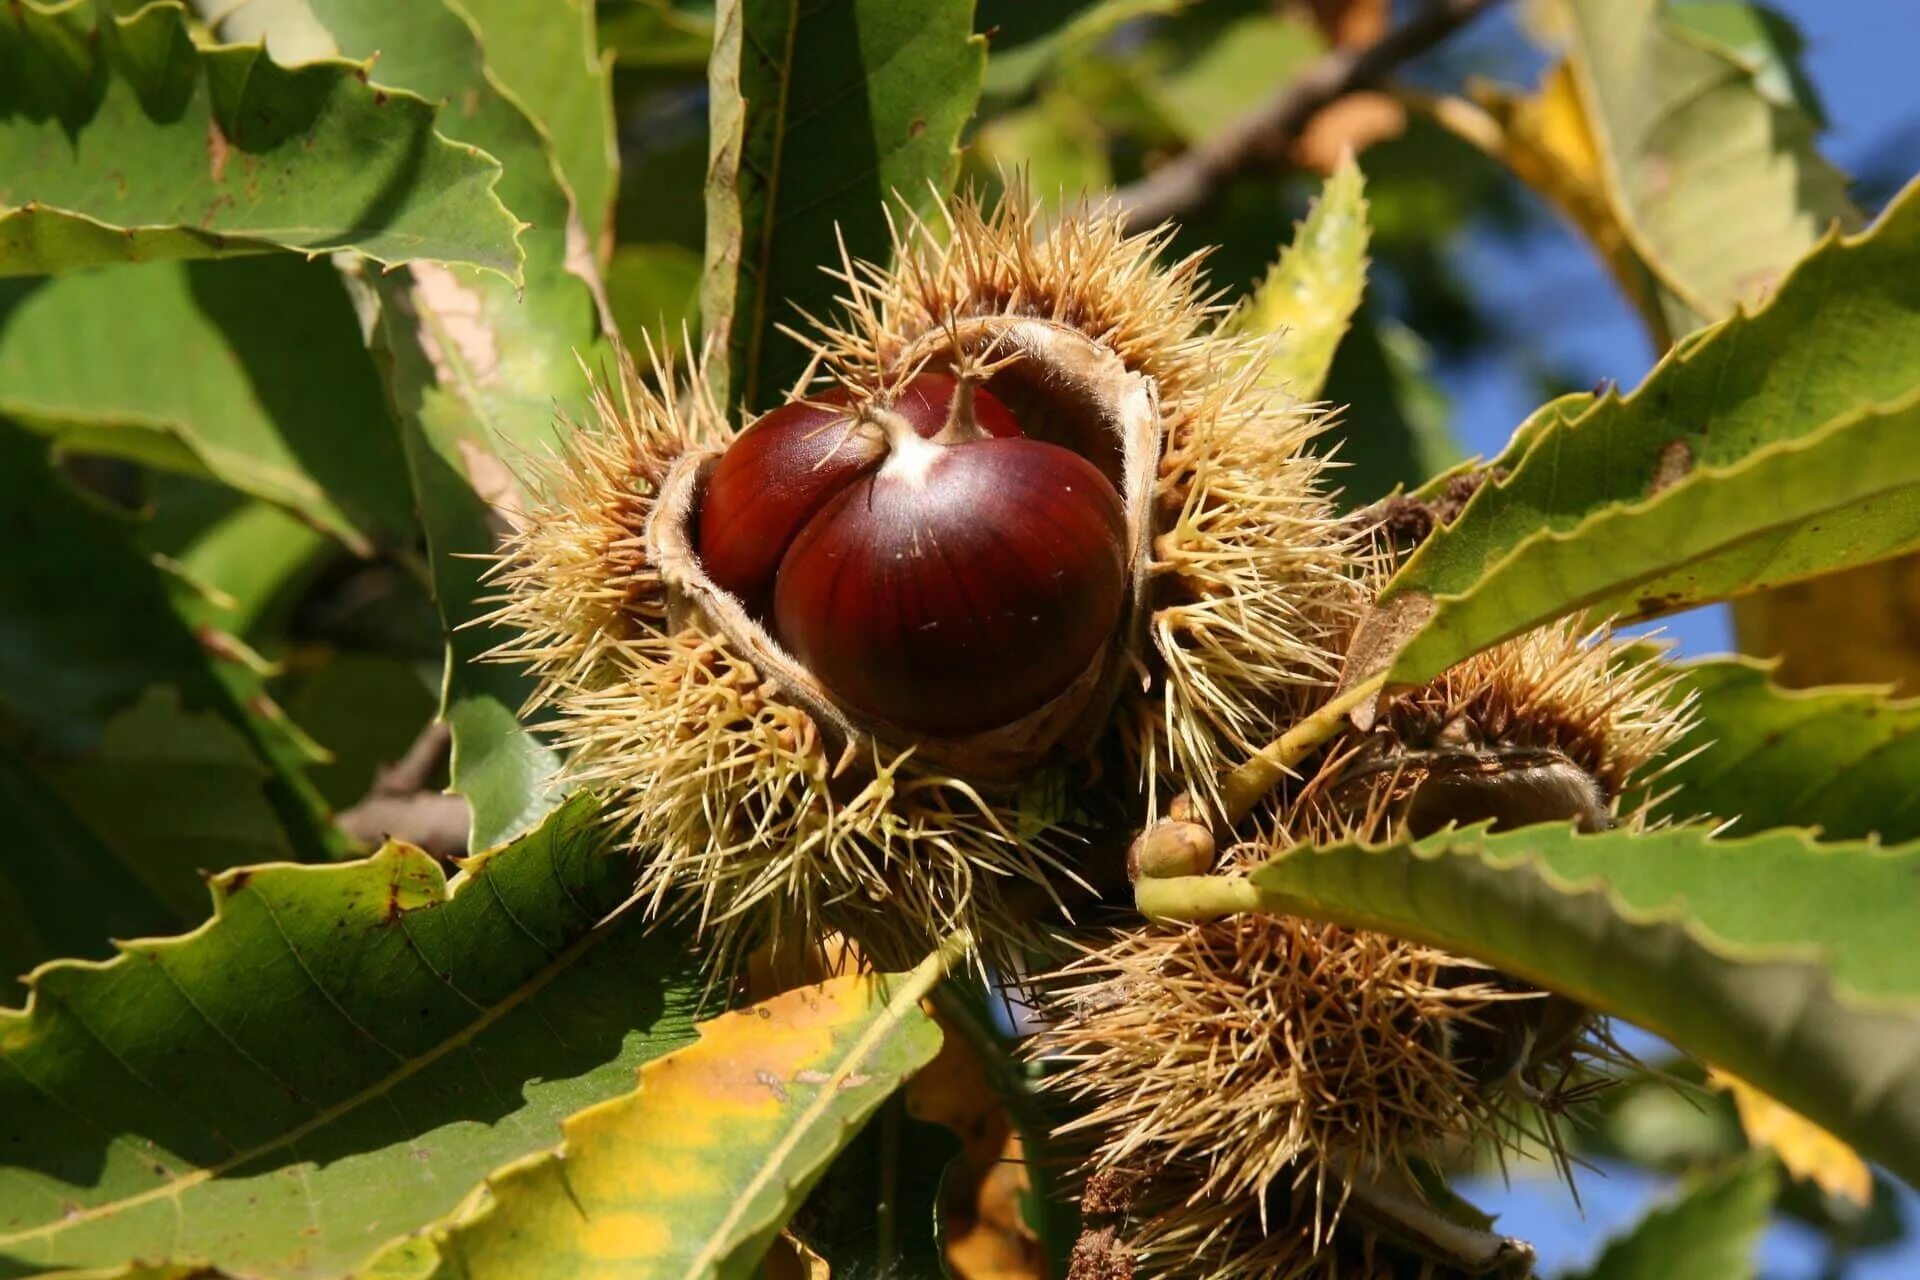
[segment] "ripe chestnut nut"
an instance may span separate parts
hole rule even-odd
[[[1127,593],[1126,522],[1117,490],[1091,462],[1064,447],[1026,438],[1006,407],[982,387],[938,373],[922,373],[907,383],[890,406],[853,406],[842,392],[788,404],[765,415],[735,441],[709,474],[699,511],[698,552],[707,576],[761,618],[837,702],[858,713],[912,732],[955,738],[1010,725],[1061,695],[1099,659],[1118,628]]]

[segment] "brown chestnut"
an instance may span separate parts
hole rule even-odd
[[[1009,410],[983,388],[930,372],[911,380],[889,406],[857,410],[843,397],[824,396],[774,409],[743,434],[712,469],[700,507],[698,552],[709,578],[761,618],[838,703],[868,718],[933,736],[960,737],[1008,725],[1048,704],[1088,671],[1118,628],[1127,593],[1126,522],[1117,490],[1091,462],[1064,447],[1025,438]]]
[[[836,493],[887,456],[884,432],[871,422],[863,424],[845,389],[837,386],[818,395],[785,404],[760,417],[726,451],[707,480],[699,520],[698,553],[711,581],[738,597],[757,618],[771,614],[774,578],[782,555],[803,526]],[[958,382],[947,374],[923,373],[905,385],[891,409],[926,438],[945,427]],[[996,398],[975,389],[972,405],[979,427],[995,437],[1022,434],[1010,412]]]

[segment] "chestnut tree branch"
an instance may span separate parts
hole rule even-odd
[[[1332,50],[1310,65],[1252,113],[1114,193],[1112,199],[1125,215],[1130,230],[1143,230],[1202,208],[1225,180],[1253,166],[1282,157],[1316,113],[1342,96],[1381,84],[1400,65],[1426,51],[1500,0],[1428,0],[1412,18],[1364,48]]]
[[[450,731],[444,721],[429,721],[399,761],[380,767],[366,797],[336,815],[336,825],[355,840],[376,847],[390,836],[413,844],[439,859],[455,857],[466,853],[471,814],[465,797],[442,792],[433,784],[446,767],[451,747]]]

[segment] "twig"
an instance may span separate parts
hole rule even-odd
[[[466,853],[471,815],[465,798],[439,791],[433,784],[447,762],[451,747],[450,731],[443,721],[429,722],[398,762],[380,767],[365,798],[336,815],[336,826],[362,844],[377,845],[390,837],[406,841],[441,859],[450,858]]]
[[[1346,728],[1348,713],[1379,695],[1385,683],[1384,671],[1338,694],[1233,771],[1222,783],[1221,800],[1227,827],[1237,826],[1301,761]]]
[[[1426,51],[1499,0],[1430,0],[1413,18],[1364,48],[1331,50],[1292,79],[1257,110],[1115,193],[1113,200],[1126,215],[1129,227],[1139,231],[1203,207],[1224,180],[1262,161],[1280,157],[1322,108],[1354,91],[1379,85],[1396,67]]]
[[[1384,670],[1338,694],[1228,774],[1220,786],[1219,831],[1195,819],[1205,814],[1189,793],[1172,800],[1166,817],[1144,828],[1128,853],[1128,873],[1134,884],[1136,906],[1144,915],[1198,920],[1257,907],[1257,897],[1243,879],[1204,876],[1223,840],[1306,758],[1346,729],[1350,713],[1378,696],[1386,684]]]

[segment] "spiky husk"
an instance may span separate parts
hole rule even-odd
[[[1048,1002],[1061,1019],[1040,1036],[1037,1052],[1065,1066],[1049,1086],[1092,1105],[1065,1130],[1093,1135],[1092,1166],[1144,1173],[1170,1164],[1194,1167],[1193,1199],[1245,1198],[1257,1203],[1275,1183],[1302,1194],[1334,1216],[1342,1199],[1342,1170],[1390,1167],[1404,1157],[1493,1131],[1485,1100],[1449,1054],[1450,1028],[1513,996],[1494,985],[1455,981],[1457,961],[1443,952],[1337,926],[1276,916],[1250,914],[1178,926],[1151,926],[1122,931],[1061,969]]]
[[[1197,1280],[1431,1280],[1450,1274],[1447,1267],[1383,1243],[1377,1233],[1349,1217],[1332,1227],[1296,1196],[1270,1195],[1264,1200],[1199,1195],[1195,1190],[1201,1171],[1178,1163],[1162,1168],[1146,1179],[1130,1212],[1112,1231],[1113,1245],[1125,1254],[1135,1280],[1153,1277],[1191,1277]]]
[[[1069,1129],[1092,1136],[1092,1169],[1177,1170],[1212,1258],[1203,1269],[1168,1274],[1264,1274],[1253,1260],[1292,1254],[1290,1239],[1248,1234],[1247,1213],[1208,1219],[1206,1206],[1267,1204],[1276,1195],[1311,1207],[1315,1232],[1331,1227],[1355,1176],[1391,1174],[1407,1161],[1475,1144],[1555,1137],[1516,1130],[1513,1103],[1593,1049],[1579,1035],[1581,1010],[1549,1045],[1530,1037],[1547,1010],[1566,1003],[1430,947],[1316,922],[1256,913],[1185,925],[1157,924],[1116,932],[1053,976],[1051,1008],[1057,1020],[1036,1040],[1036,1054],[1065,1064],[1052,1085],[1089,1105]],[[1470,758],[1488,767],[1550,758],[1585,777],[1616,811],[1623,796],[1644,795],[1646,766],[1686,733],[1686,717],[1658,663],[1561,624],[1505,643],[1392,702],[1371,730],[1329,744],[1314,771],[1279,792],[1257,819],[1261,832],[1222,853],[1222,874],[1236,874],[1298,844],[1392,836],[1406,820],[1409,800],[1442,759]],[[1200,1230],[1169,1210],[1164,1255],[1173,1260]],[[1638,823],[1646,805],[1634,802],[1618,817]],[[1157,1249],[1155,1227],[1142,1236],[1143,1258]],[[1519,1049],[1509,1057],[1504,1043],[1518,1027]],[[1220,1252],[1231,1239],[1246,1257]]]
[[[1372,544],[1337,518],[1319,486],[1322,462],[1307,448],[1322,420],[1261,380],[1263,340],[1215,332],[1223,310],[1202,286],[1198,256],[1163,266],[1164,235],[1128,236],[1115,216],[1077,213],[1041,236],[1036,205],[1016,190],[991,211],[963,200],[944,213],[940,233],[918,223],[897,235],[892,269],[845,262],[845,319],[817,328],[814,363],[861,398],[886,394],[933,357],[993,372],[998,338],[1039,322],[1083,337],[1149,385],[1161,446],[1144,530],[1152,558],[1140,581],[1149,651],[1117,672],[1136,675],[1083,759],[1057,761],[1019,787],[985,785],[937,764],[930,749],[836,736],[662,574],[646,534],[663,478],[682,455],[724,447],[733,431],[698,377],[673,394],[650,391],[626,364],[558,456],[534,466],[525,518],[494,571],[503,596],[492,621],[522,633],[494,655],[530,666],[540,682],[528,709],[549,714],[569,780],[600,792],[642,860],[641,887],[659,908],[696,911],[728,951],[776,932],[792,947],[836,929],[858,939],[875,963],[909,962],[946,931],[968,927],[987,951],[1010,957],[1040,937],[1033,904],[1055,903],[1085,845],[1088,811],[1137,823],[1163,788],[1210,795],[1213,779],[1324,691],[1336,674],[1335,648],[1363,601]],[[1047,794],[1076,796],[1075,805],[1035,803]]]
[[[1116,719],[1150,812],[1162,788],[1214,801],[1218,777],[1312,705],[1337,676],[1340,645],[1364,604],[1378,557],[1367,531],[1339,518],[1324,487],[1326,461],[1309,447],[1326,425],[1325,415],[1266,380],[1264,355],[1275,337],[1221,333],[1225,309],[1204,285],[1199,253],[1163,266],[1167,230],[1128,236],[1122,217],[1109,211],[1077,211],[1040,236],[1040,207],[1017,185],[991,210],[960,201],[933,227],[917,223],[897,237],[892,270],[845,262],[845,320],[817,328],[815,361],[854,385],[877,385],[982,319],[1028,317],[1061,324],[1091,337],[1157,386],[1163,437],[1149,575],[1153,659],[1149,679],[1131,687]]]
[[[1022,840],[1019,804],[991,800],[963,781],[916,768],[910,749],[852,762],[824,742],[808,714],[781,697],[740,653],[677,604],[648,556],[644,532],[661,477],[686,449],[724,443],[731,431],[697,375],[671,394],[656,392],[623,360],[616,385],[594,388],[595,422],[576,426],[556,456],[529,469],[526,511],[491,573],[502,594],[490,621],[517,633],[491,656],[530,667],[539,681],[526,711],[548,711],[568,782],[602,795],[608,816],[640,856],[640,890],[659,909],[695,912],[730,958],[756,940],[802,948],[836,930],[860,939],[874,963],[898,963],[922,956],[929,941],[962,926],[1005,940],[1003,897],[1013,883],[1044,885],[1070,874],[1053,852],[1067,841]]]
[[[1690,701],[1674,696],[1679,678],[1650,647],[1638,652],[1600,632],[1584,634],[1570,621],[1561,620],[1467,658],[1430,683],[1394,697],[1368,733],[1351,733],[1323,754],[1318,768],[1291,800],[1284,842],[1383,838],[1409,816],[1409,803],[1423,787],[1437,780],[1471,787],[1522,771],[1557,771],[1567,779],[1583,778],[1593,794],[1593,810],[1583,826],[1639,825],[1655,797],[1658,779],[1647,767],[1666,756],[1690,730]],[[1561,821],[1583,815],[1555,814]]]

